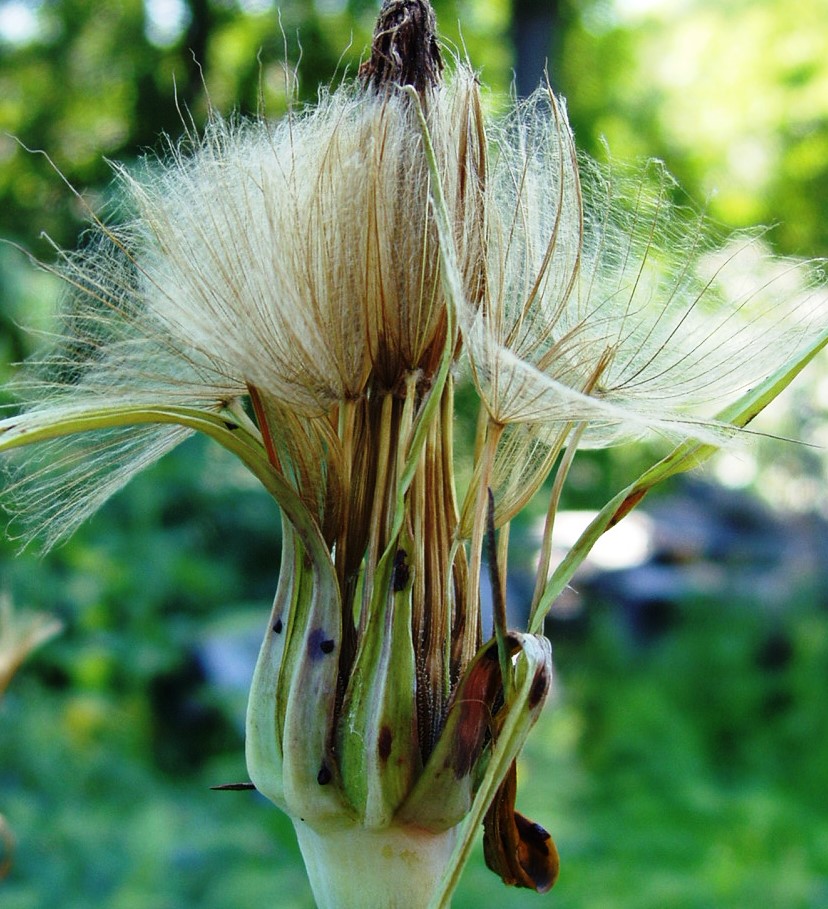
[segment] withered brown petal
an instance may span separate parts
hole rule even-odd
[[[507,885],[532,889],[540,893],[547,892],[554,884],[559,874],[559,856],[551,836],[545,829],[514,810],[516,794],[516,764],[513,762],[484,819],[484,854],[487,866],[501,877]]]
[[[469,774],[476,763],[486,742],[491,736],[495,715],[502,705],[502,679],[497,654],[497,644],[493,639],[489,644],[483,658],[470,667],[467,677],[455,693],[448,710],[458,710],[456,745],[452,758],[455,776],[459,779]],[[510,655],[516,653],[517,645],[515,638],[507,635],[506,642]]]

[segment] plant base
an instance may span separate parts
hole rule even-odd
[[[369,830],[356,826],[348,826],[322,834],[296,818],[294,825],[318,909],[426,909],[434,896],[451,859],[458,827],[436,834],[419,829],[394,827],[379,830]]]

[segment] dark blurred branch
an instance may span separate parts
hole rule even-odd
[[[549,71],[550,83],[557,88],[555,78],[561,32],[560,0],[512,0],[512,36],[515,52],[515,76],[517,92],[520,97],[529,96],[543,79],[545,68]]]
[[[191,18],[183,44],[188,75],[188,83],[187,87],[188,95],[184,100],[189,103],[193,102],[203,88],[204,70],[207,64],[208,56],[207,51],[213,24],[213,19],[208,0],[187,0],[191,13]]]
[[[177,45],[175,52],[179,58],[185,76],[176,81],[175,99],[165,84],[159,82],[155,68],[145,68],[137,80],[139,88],[133,132],[129,137],[121,154],[128,154],[135,148],[151,147],[156,144],[158,135],[163,132],[174,136],[181,131],[181,111],[192,111],[197,109],[197,103],[208,83],[206,71],[209,59],[209,45],[215,24],[215,17],[208,0],[188,0],[190,19],[187,29]]]

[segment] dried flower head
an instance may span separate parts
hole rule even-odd
[[[624,515],[657,480],[697,463],[753,417],[826,342],[826,296],[799,264],[774,263],[759,282],[746,279],[742,263],[761,247],[748,237],[716,259],[701,220],[683,219],[670,203],[671,183],[659,168],[654,181],[617,175],[577,155],[562,103],[547,88],[497,122],[484,123],[476,76],[462,63],[444,84],[431,7],[423,0],[387,0],[358,83],[323,93],[316,106],[275,123],[211,119],[203,137],[192,137],[140,176],[117,170],[135,214],[123,227],[98,224],[98,240],[78,255],[64,255],[60,269],[75,299],[55,351],[31,372],[28,408],[0,423],[2,451],[40,443],[17,467],[11,502],[47,524],[47,544],[69,531],[134,474],[193,431],[203,431],[240,457],[282,507],[283,549],[279,585],[252,685],[247,728],[247,760],[253,784],[293,818],[320,906],[447,905],[476,826],[485,819],[485,859],[508,883],[545,890],[557,875],[557,853],[547,833],[515,811],[514,761],[551,688],[551,652],[540,632],[545,608],[601,531]],[[563,567],[547,581],[551,533],[562,484],[579,445],[608,445],[654,432],[684,444],[612,501]],[[508,524],[557,466],[528,634],[507,629],[503,600]],[[480,401],[477,437],[464,454],[454,439],[455,384],[471,380]],[[480,573],[487,548],[496,609],[491,637],[480,621]],[[459,489],[454,470],[459,457],[472,463],[470,482]]]

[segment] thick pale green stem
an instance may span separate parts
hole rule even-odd
[[[412,827],[394,827],[378,830],[368,830],[352,825],[320,833],[298,819],[293,821],[318,909],[426,909],[437,891],[452,855],[457,837],[458,826],[436,834]]]

